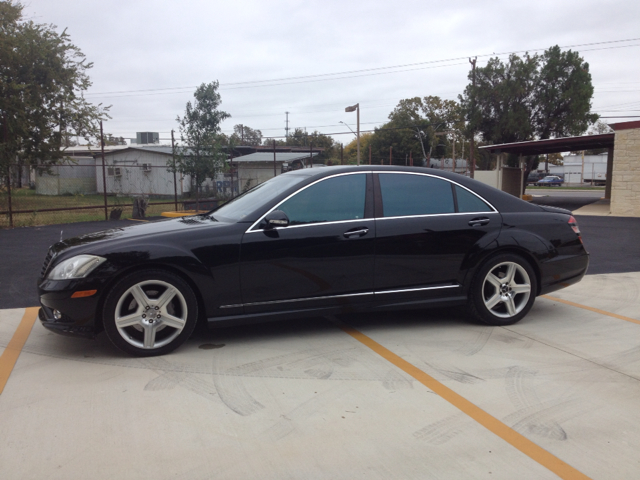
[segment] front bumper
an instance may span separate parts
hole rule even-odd
[[[65,335],[92,338],[100,331],[99,325],[96,321],[96,315],[99,302],[99,296],[102,285],[96,285],[96,282],[78,281],[43,281],[38,285],[41,307],[39,314],[39,319],[43,326],[53,332]],[[97,289],[97,293],[93,296],[80,298],[72,298],[73,293],[79,290],[90,290]],[[60,312],[54,316],[54,311]]]
[[[78,325],[65,321],[65,315],[59,320],[54,317],[52,309],[43,305],[38,312],[39,319],[44,327],[48,330],[62,335],[89,338],[94,338],[97,333],[95,326],[93,324],[89,325]]]

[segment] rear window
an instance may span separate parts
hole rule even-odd
[[[489,205],[476,195],[461,187],[456,185],[455,187],[458,209],[459,213],[484,212],[489,212],[493,211]]]
[[[441,179],[425,175],[390,173],[380,173],[379,178],[382,197],[384,217],[455,213],[451,183]]]

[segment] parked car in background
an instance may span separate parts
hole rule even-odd
[[[352,312],[455,306],[467,306],[470,316],[490,325],[510,325],[522,319],[530,311],[535,298],[581,281],[590,263],[575,219],[568,210],[532,204],[462,175],[435,169],[387,166],[306,168],[279,175],[208,213],[95,233],[58,242],[49,249],[38,280],[41,323],[56,333],[91,337],[103,330],[113,344],[127,353],[140,356],[160,355],[174,350],[190,336],[199,319],[212,325],[233,322],[251,322]]]
[[[547,175],[545,172],[532,172],[528,175],[527,180],[527,185],[535,185],[536,183]]]
[[[537,186],[561,186],[564,182],[562,178],[558,176],[545,176],[545,177],[539,180],[534,184]]]

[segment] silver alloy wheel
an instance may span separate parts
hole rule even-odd
[[[483,281],[482,290],[482,298],[485,306],[494,316],[502,318],[509,318],[514,316],[521,312],[526,306],[531,294],[531,282],[527,271],[520,264],[509,261],[495,265],[487,274]]]
[[[158,280],[149,280],[137,283],[125,291],[118,300],[115,311],[115,325],[121,337],[128,343],[135,347],[146,349],[155,349],[160,348],[168,344],[178,337],[186,325],[188,313],[187,303],[181,292],[172,284]]]

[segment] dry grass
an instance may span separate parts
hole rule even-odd
[[[104,206],[104,197],[100,195],[68,195],[56,196],[36,194],[34,190],[24,188],[12,190],[13,227],[60,224],[90,221],[99,221],[105,219]],[[116,209],[122,209],[121,219],[132,218],[132,208],[133,198],[129,196],[107,196],[107,212]],[[175,211],[174,203],[166,204],[173,199],[151,199],[146,212],[147,216],[156,216],[165,211]],[[6,192],[0,192],[0,211],[8,211],[8,200]],[[0,218],[0,228],[10,228],[9,214],[2,214]],[[95,206],[96,208],[47,212],[40,211],[44,209],[88,207]],[[182,204],[179,200],[178,208],[182,210]],[[27,210],[31,213],[14,213]],[[159,202],[165,203],[162,205],[154,205]]]

